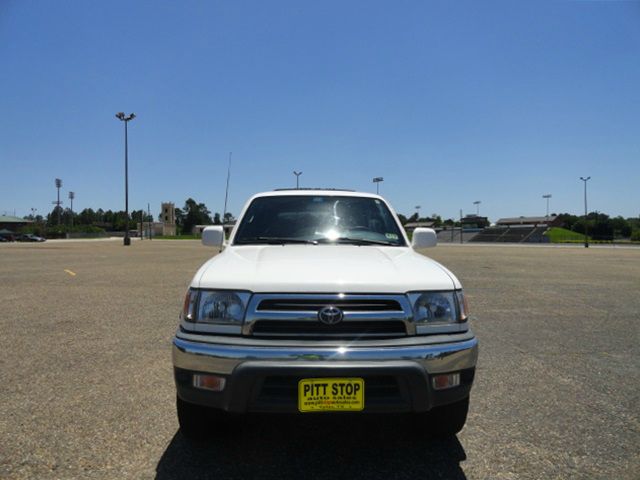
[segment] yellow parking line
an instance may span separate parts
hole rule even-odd
[[[66,269],[64,271],[70,275],[72,276],[76,276],[76,273],[70,270]]]

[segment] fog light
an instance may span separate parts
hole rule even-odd
[[[202,374],[193,374],[193,386],[200,389],[215,391],[221,391],[225,388],[226,378],[214,375]]]
[[[454,387],[460,385],[460,373],[453,373],[440,375],[436,375],[432,377],[432,385],[435,390],[440,390]]]

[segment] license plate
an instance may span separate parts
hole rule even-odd
[[[298,407],[300,412],[329,411],[362,411],[364,408],[364,380],[361,378],[312,378],[300,380],[298,384]]]

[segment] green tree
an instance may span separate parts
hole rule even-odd
[[[60,223],[63,224],[62,220],[63,208],[60,206],[55,206],[51,212],[47,216],[46,222],[47,226],[52,226],[50,227],[57,226],[58,224],[58,211],[60,214]]]
[[[84,208],[78,215],[77,220],[79,224],[86,225],[91,225],[95,223],[101,221],[97,218],[97,214],[90,208]]]
[[[181,221],[181,229],[182,233],[190,233],[195,225],[209,225],[213,223],[210,212],[204,203],[197,203],[193,198],[188,198],[186,201],[182,212],[184,216]]]
[[[632,227],[630,223],[621,216],[616,217],[611,219],[611,224],[615,235],[623,237],[630,237],[632,231]]]
[[[567,229],[577,231],[573,229],[574,224],[579,220],[578,216],[567,213],[562,213],[556,216],[558,217],[558,218],[561,223],[561,226]]]

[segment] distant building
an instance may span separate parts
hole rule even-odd
[[[147,238],[150,236],[153,237],[164,235],[164,222],[141,222],[143,223],[137,222],[137,228],[138,232],[142,231],[142,237]]]
[[[195,235],[201,236],[203,230],[207,227],[212,226],[214,225],[195,225],[192,229],[192,234]],[[228,238],[232,230],[235,225],[235,221],[222,225],[226,236]]]
[[[420,222],[409,222],[405,224],[404,223],[404,228],[407,233],[413,232],[416,228],[433,228],[436,222],[432,221],[422,221]]]
[[[162,230],[162,235],[171,236],[175,236],[176,234],[175,206],[175,204],[170,202],[163,202],[161,205],[162,211],[161,216],[161,220],[163,225]]]
[[[31,220],[26,219],[13,216],[0,215],[0,229],[9,231],[14,233],[18,231],[20,228],[33,223]]]
[[[488,221],[488,217],[479,216],[474,214],[469,214],[471,215],[467,215],[461,219],[461,223],[463,227],[467,229],[472,228],[484,228],[490,225],[490,222]]]

